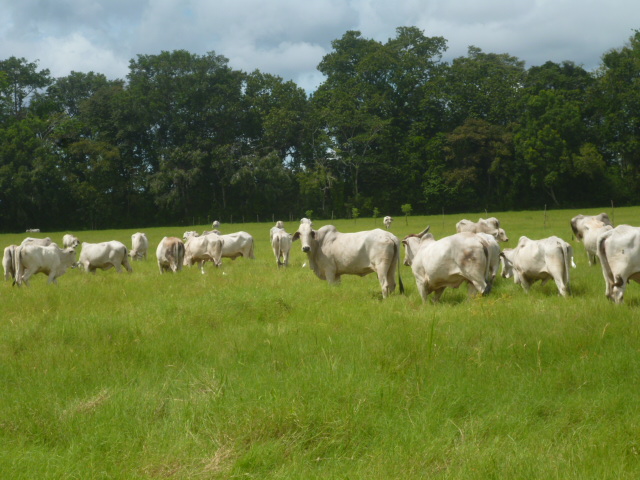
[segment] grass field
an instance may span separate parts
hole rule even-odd
[[[488,297],[468,299],[466,288],[445,291],[440,304],[422,303],[409,268],[401,267],[407,293],[382,300],[376,275],[343,278],[342,286],[329,286],[301,264],[307,260],[295,242],[289,269],[278,269],[267,239],[271,223],[222,225],[225,234],[242,229],[254,235],[256,260],[225,260],[221,270],[207,266],[203,276],[196,267],[160,276],[155,261],[155,246],[164,235],[181,236],[186,227],[146,229],[151,245],[149,261],[133,263],[134,273],[98,272],[95,276],[73,269],[58,279],[59,286],[47,285],[44,274],[33,277],[30,288],[0,284],[0,478],[15,479],[357,478],[640,479],[640,285],[629,285],[623,306],[606,301],[600,265],[589,268],[583,246],[572,240],[568,220],[577,213],[594,214],[601,210],[536,212],[496,212],[514,247],[522,234],[536,239],[556,234],[573,244],[578,268],[572,271],[572,298],[560,298],[553,282],[534,285],[529,295],[510,281],[499,279]],[[455,232],[455,224],[464,215],[396,218],[391,230],[400,238],[430,225],[436,239]],[[132,230],[75,232],[83,240],[94,242],[116,239],[130,245]],[[335,220],[341,232],[381,227],[381,219]],[[614,222],[639,225],[640,208],[616,208]],[[0,235],[0,247],[20,242],[25,235]],[[60,243],[63,232],[44,233]],[[298,225],[287,222],[287,231],[294,232]],[[315,221],[316,228],[331,222]]]

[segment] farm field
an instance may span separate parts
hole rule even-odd
[[[159,275],[154,250],[163,235],[181,236],[185,230],[207,230],[211,225],[144,229],[151,243],[148,261],[132,262],[134,273],[69,271],[50,286],[42,273],[31,278],[31,288],[0,283],[0,470],[2,479],[182,479],[423,478],[640,479],[640,284],[630,284],[622,306],[606,301],[601,266],[589,267],[583,246],[572,239],[569,221],[574,215],[608,212],[615,224],[640,225],[640,207],[526,212],[488,212],[499,218],[510,239],[506,246],[515,247],[521,234],[534,239],[557,235],[573,244],[577,268],[571,271],[572,298],[560,298],[554,283],[535,284],[528,295],[510,280],[498,278],[490,295],[468,300],[466,287],[445,291],[440,304],[422,303],[409,267],[400,267],[407,294],[382,300],[377,277],[343,276],[341,286],[329,286],[302,265],[307,259],[294,242],[289,269],[278,269],[268,241],[271,223],[221,224],[223,234],[243,230],[254,235],[256,260],[224,260],[220,270],[207,263],[205,276],[194,266],[176,274]],[[396,218],[390,230],[400,238],[430,225],[436,238],[455,233],[455,223],[462,218],[477,220],[478,214]],[[316,229],[331,222],[344,232],[382,227],[381,218],[314,222]],[[129,247],[132,230],[74,232],[84,241],[120,240]],[[0,246],[18,243],[28,234],[2,234]],[[59,243],[66,232],[42,232]],[[287,232],[294,233],[298,222],[286,222]]]

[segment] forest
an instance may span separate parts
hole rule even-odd
[[[315,92],[306,92],[293,82],[258,70],[247,72],[231,69],[227,58],[212,51],[200,56],[181,49],[131,59],[126,79],[110,79],[98,72],[74,72],[56,79],[37,61],[13,57],[0,61],[0,231],[119,228],[206,223],[216,219],[226,222],[286,220],[307,216],[322,219],[372,216],[591,207],[640,204],[640,31],[635,31],[626,43],[602,54],[600,67],[591,72],[569,60],[526,68],[525,62],[506,53],[487,53],[471,45],[465,56],[443,61],[448,42],[442,37],[428,37],[417,27],[400,27],[386,43],[363,37],[359,31],[346,31],[317,66],[324,79]]]

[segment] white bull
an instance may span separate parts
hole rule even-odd
[[[640,283],[640,228],[627,225],[621,225],[613,229],[602,233],[597,240],[597,254],[601,263],[606,286],[605,293],[606,297],[618,304],[622,303],[627,285],[631,280]]]
[[[570,292],[570,267],[575,267],[573,260],[573,250],[570,244],[558,237],[554,236],[539,240],[533,240],[523,235],[519,240],[517,247],[513,249],[504,249],[500,255],[503,265],[502,276],[506,278],[513,276],[515,283],[522,285],[523,289],[528,292],[532,284],[539,280],[544,284],[553,279],[561,296],[568,296]]]
[[[383,224],[384,224],[388,231],[393,221],[393,218],[389,216],[385,216],[383,220]]]
[[[221,257],[224,241],[221,236],[214,234],[207,235],[189,238],[185,245],[184,265],[191,266],[198,262],[202,274],[204,274],[204,264],[208,261],[212,261],[214,265],[219,266],[221,262]]]
[[[63,246],[64,248],[68,248],[70,247],[74,248],[81,244],[77,236],[70,234],[65,234],[63,237],[63,242],[62,240]]]
[[[159,244],[156,251],[157,262],[161,274],[170,270],[174,273],[181,270],[183,265],[185,253],[185,246],[182,240],[176,237],[164,237]]]
[[[581,238],[587,254],[588,262],[590,266],[595,265],[597,257],[597,240],[600,234],[612,229],[613,227],[595,218],[591,218],[581,223]]]
[[[429,233],[423,235],[420,241],[419,247],[413,258],[411,266],[419,293],[425,303],[430,293],[434,292],[434,301],[438,302],[446,287],[458,288],[463,282],[467,282],[469,294],[479,293],[483,295],[489,293],[492,284],[486,280],[490,277],[489,248],[482,238],[473,233],[467,232],[462,232],[437,240]]]
[[[478,222],[473,222],[464,218],[456,224],[456,232],[486,233],[495,237],[498,242],[506,242],[509,240],[504,229],[500,228],[500,223],[498,219],[494,217],[491,217],[487,219],[480,218]]]
[[[15,252],[18,247],[17,245],[10,245],[4,249],[3,258],[3,262],[4,276],[5,280],[15,279],[15,265],[14,260]]]
[[[614,226],[607,213],[601,213],[595,216],[589,215],[584,215],[580,214],[572,218],[570,222],[571,228],[573,233],[578,240],[582,242],[584,231],[584,227],[585,223],[593,219],[601,222],[605,225],[609,225]]]
[[[57,245],[53,244],[46,246],[28,244],[16,248],[14,257],[15,279],[14,283],[20,286],[24,282],[28,287],[30,277],[37,273],[42,273],[48,276],[48,283],[57,283],[57,278],[63,275],[67,269],[75,265],[76,259],[76,253],[74,248],[60,249]]]
[[[298,229],[293,236],[293,241],[300,239],[303,252],[307,254],[310,266],[317,277],[330,283],[339,283],[341,275],[346,274],[364,276],[375,271],[381,286],[382,294],[385,298],[394,291],[396,286],[395,275],[398,269],[398,281],[400,292],[404,294],[404,289],[398,268],[400,259],[400,242],[394,235],[389,232],[379,229],[354,233],[339,233],[334,225],[327,225],[317,230],[313,229],[310,223],[301,223]]]
[[[79,262],[84,268],[86,272],[95,273],[96,269],[107,270],[114,267],[118,273],[122,273],[122,266],[130,273],[133,272],[128,260],[128,249],[123,243],[114,240],[95,244],[83,242]]]
[[[235,261],[235,258],[242,257],[251,259],[255,259],[254,252],[254,239],[248,232],[240,231],[231,234],[221,235],[219,237],[223,240],[222,251],[222,258],[229,258]]]
[[[147,259],[147,253],[149,246],[149,242],[147,237],[145,233],[137,232],[131,235],[132,247],[129,253],[130,257],[135,260]]]
[[[271,229],[270,236],[271,244],[276,260],[278,267],[283,266],[287,267],[289,263],[289,257],[292,244],[292,235],[288,233],[282,228],[275,227]]]

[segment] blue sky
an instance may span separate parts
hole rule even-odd
[[[68,75],[71,71],[104,73],[108,78],[125,78],[129,62],[139,54],[156,54],[163,50],[185,49],[198,55],[211,51],[229,58],[231,67],[247,71],[256,69],[292,80],[310,92],[323,80],[316,68],[323,56],[331,51],[331,41],[340,37],[348,30],[360,30],[363,36],[384,42],[393,37],[397,26],[417,26],[428,36],[442,36],[449,42],[445,60],[466,55],[468,45],[474,45],[486,52],[511,54],[526,62],[526,66],[539,65],[548,60],[559,62],[569,59],[591,71],[599,65],[602,54],[611,49],[622,47],[640,26],[640,2],[635,0],[443,0],[269,0],[80,0],[0,0],[0,59],[16,56],[39,62],[40,68],[49,68],[55,77]]]

